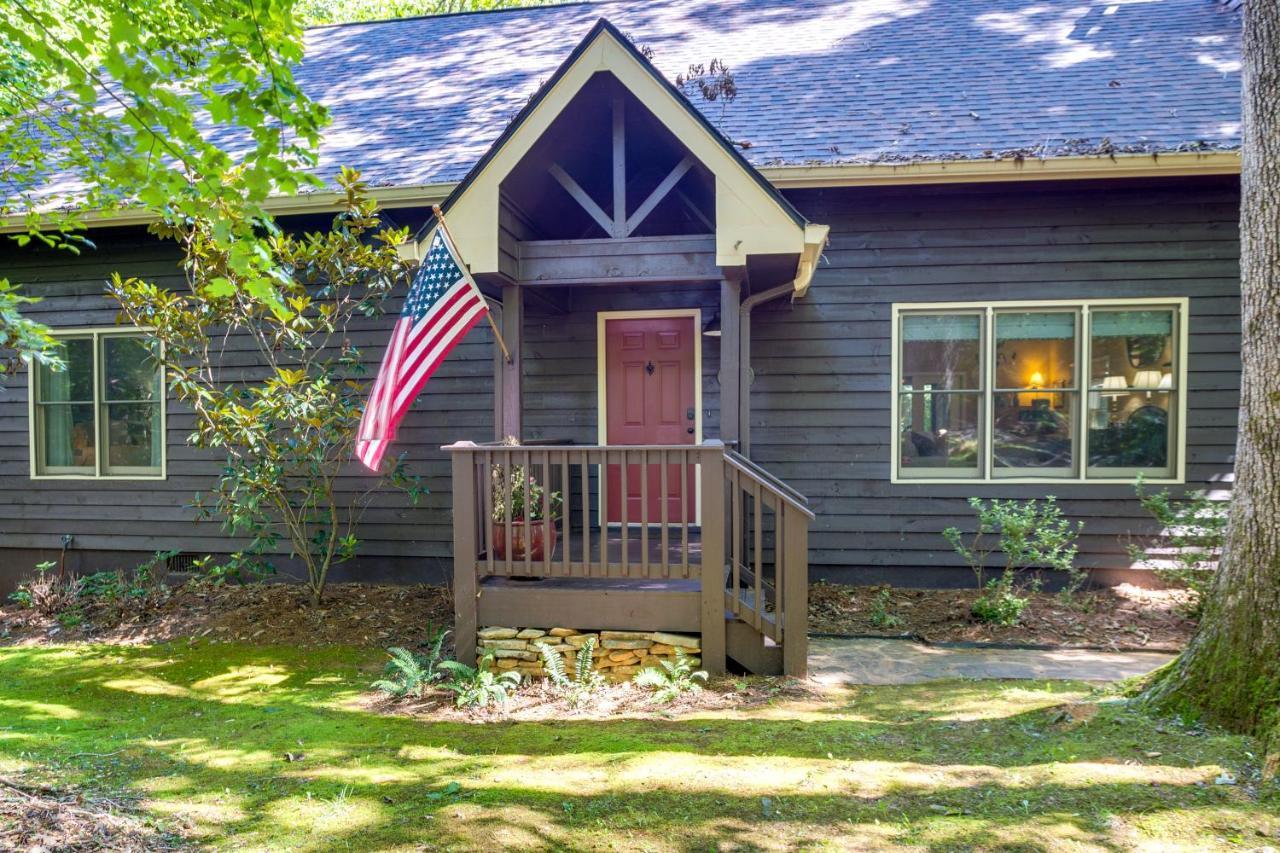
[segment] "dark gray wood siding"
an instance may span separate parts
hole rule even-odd
[[[1057,495],[1067,515],[1085,522],[1080,561],[1090,567],[1116,570],[1126,568],[1125,537],[1150,528],[1128,485],[1086,484],[1022,485],[916,485],[891,483],[890,306],[896,302],[1185,296],[1190,298],[1187,448],[1188,485],[1223,489],[1231,478],[1239,391],[1238,185],[1234,179],[1188,179],[1177,181],[1064,182],[1057,184],[808,191],[790,196],[810,219],[832,225],[831,242],[809,295],[788,309],[758,309],[754,322],[753,458],[811,498],[817,517],[810,557],[818,575],[941,580],[960,564],[939,533],[950,524],[973,527],[967,497],[1031,498]]]
[[[756,309],[754,325],[752,456],[810,497],[818,517],[810,542],[815,576],[925,582],[963,581],[966,576],[939,536],[943,527],[969,521],[966,497],[1059,497],[1068,515],[1085,521],[1081,563],[1098,569],[1123,569],[1125,535],[1147,527],[1127,485],[896,485],[890,483],[890,305],[899,302],[1187,295],[1191,299],[1187,447],[1188,483],[1223,487],[1230,479],[1239,388],[1238,189],[1232,178],[802,191],[791,198],[810,220],[831,224],[833,238],[808,296],[791,306],[784,301]],[[215,523],[195,523],[188,502],[218,472],[217,460],[185,446],[192,417],[171,401],[168,420],[169,478],[162,482],[30,480],[26,375],[10,380],[0,401],[0,564],[25,570],[33,554],[50,554],[67,532],[86,561],[169,548],[225,553],[230,546]],[[450,554],[448,459],[439,446],[461,439],[489,440],[493,433],[492,342],[483,324],[453,353],[417,401],[400,433],[399,446],[433,491],[415,508],[394,493],[381,496],[365,521],[363,557],[338,575],[384,579],[435,578]],[[532,299],[527,308],[525,418],[527,437],[597,441],[596,318],[597,311],[718,306],[718,291],[708,286],[601,287],[555,294],[569,310],[561,314]],[[0,245],[0,272],[44,298],[30,313],[59,329],[113,324],[117,312],[102,287],[112,271],[178,282],[175,252],[136,229],[104,229],[93,233],[100,248],[79,258]],[[718,338],[703,339],[704,436],[718,435]],[[380,359],[390,319],[353,335],[371,363]]]

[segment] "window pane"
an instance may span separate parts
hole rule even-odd
[[[76,401],[74,402],[93,402],[93,341],[89,339],[68,339],[60,342],[65,366],[63,370],[55,371],[44,365],[39,366],[37,402]]]
[[[42,456],[39,460],[41,469],[56,468],[81,468],[92,472],[95,468],[95,431],[92,404],[41,404],[37,409],[38,427],[43,433],[39,436]]]
[[[105,367],[103,388],[105,400],[153,400],[160,396],[160,376],[154,349],[156,342],[140,337],[104,336],[103,341]]]
[[[1075,388],[1076,336],[1076,313],[1060,312],[999,312],[995,319],[996,369],[995,388]]]
[[[1127,388],[1174,389],[1176,380],[1174,365],[1174,311],[1170,309],[1095,311],[1091,314],[1091,371],[1090,388],[1113,393]]]
[[[1074,460],[1073,444],[1076,392],[1063,393],[1024,392],[994,394],[993,463],[995,468],[1036,469],[1027,473],[1064,476],[1071,474]]]
[[[106,466],[111,469],[126,468],[160,468],[160,408],[158,404],[109,404],[106,408],[107,428],[107,453]]]
[[[936,393],[925,391],[900,394],[900,436],[899,455],[902,471],[949,469],[969,470],[976,474],[979,463],[979,444],[978,417],[982,400],[981,393]]]
[[[1167,392],[1100,391],[1089,394],[1089,466],[1097,468],[1148,468],[1166,470],[1170,467],[1170,440],[1173,421],[1171,414],[1174,395]]]
[[[905,389],[929,386],[940,389],[980,390],[980,362],[981,316],[974,314],[955,315],[903,315],[902,320],[901,386]]]

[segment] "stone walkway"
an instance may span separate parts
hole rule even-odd
[[[1146,673],[1171,660],[1174,655],[1152,652],[1103,652],[1084,650],[1061,650],[954,648],[928,646],[905,640],[811,638],[809,654],[809,675],[819,683],[829,685],[852,684],[904,684],[956,678],[987,679],[1052,679],[1090,681],[1112,681]]]

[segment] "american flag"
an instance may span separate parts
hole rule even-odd
[[[411,286],[377,376],[362,418],[356,445],[356,456],[371,470],[378,471],[387,447],[395,437],[396,429],[417,394],[448,354],[488,311],[487,305],[473,278],[465,270],[443,227],[438,225],[426,257]]]

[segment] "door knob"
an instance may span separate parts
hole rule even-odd
[[[687,433],[690,434],[694,434],[695,432],[695,428],[691,426],[687,428]]]

